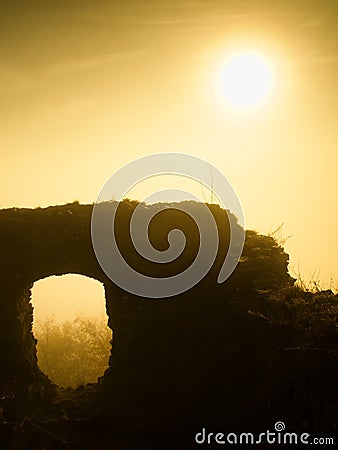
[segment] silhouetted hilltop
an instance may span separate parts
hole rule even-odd
[[[337,429],[335,393],[337,376],[337,297],[330,291],[311,293],[296,287],[287,270],[288,256],[274,238],[246,230],[243,254],[233,274],[224,284],[217,284],[217,277],[229,246],[230,219],[235,234],[242,231],[233,216],[215,205],[207,205],[215,219],[219,235],[219,247],[214,264],[204,279],[188,291],[167,299],[141,298],[124,291],[109,280],[96,260],[91,241],[90,224],[93,205],[72,204],[34,209],[14,209],[0,210],[0,391],[2,416],[0,420],[0,444],[5,448],[24,449],[28,440],[31,448],[61,449],[122,448],[154,450],[160,448],[171,450],[197,448],[193,437],[204,427],[213,432],[263,432],[267,429],[273,430],[275,421],[284,420],[288,430],[319,436],[331,436]],[[96,385],[65,391],[53,385],[37,366],[36,345],[31,329],[33,311],[30,301],[32,284],[41,278],[75,272],[96,279],[104,283],[108,324],[114,334],[108,370]],[[198,229],[186,215],[174,210],[175,204],[169,204],[149,225],[149,238],[156,249],[165,250],[168,246],[167,235],[172,228],[180,228],[187,236],[187,246],[178,261],[159,266],[142,260],[133,247],[129,234],[130,217],[139,203],[126,200],[119,205],[116,217],[116,236],[124,256],[134,268],[152,276],[167,276],[188,266],[198,251]],[[161,205],[141,205],[145,215]],[[191,207],[198,209],[202,206],[195,202]]]

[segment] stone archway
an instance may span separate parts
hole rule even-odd
[[[33,312],[31,301],[31,289],[37,281],[56,275],[76,274],[85,276],[103,284],[108,320],[108,326],[112,330],[119,321],[121,306],[118,301],[122,293],[105,276],[97,262],[91,245],[90,228],[91,206],[73,205],[31,210],[23,210],[15,209],[2,211],[0,225],[1,256],[0,261],[0,354],[1,367],[0,374],[0,392],[12,391],[18,401],[18,409],[22,414],[34,395],[40,397],[48,393],[50,382],[39,369],[37,362],[36,347],[36,340],[32,332]],[[114,346],[114,359],[118,358],[120,353],[117,343],[121,335],[123,341],[123,332],[117,331]],[[112,366],[112,354],[108,365]],[[123,317],[128,318],[128,313],[124,313]]]

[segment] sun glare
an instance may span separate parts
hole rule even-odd
[[[217,81],[217,88],[220,99],[233,109],[242,112],[248,112],[254,110],[265,102],[269,96],[274,86],[274,76],[272,68],[268,61],[260,55],[252,52],[244,52],[231,55],[222,66]]]

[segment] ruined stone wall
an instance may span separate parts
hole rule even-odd
[[[108,370],[99,385],[98,402],[104,416],[110,418],[117,428],[132,424],[135,429],[153,427],[159,430],[173,427],[177,430],[202,424],[211,414],[216,422],[227,420],[234,422],[244,415],[251,416],[250,407],[255,398],[256,406],[264,413],[270,385],[264,382],[275,369],[276,357],[272,362],[267,355],[279,353],[278,337],[282,330],[252,316],[244,314],[239,301],[260,291],[293,282],[287,271],[288,257],[272,238],[247,232],[243,258],[231,278],[223,285],[216,284],[216,278],[226,252],[229,233],[226,213],[216,206],[211,207],[220,231],[220,249],[214,265],[205,279],[187,293],[168,299],[141,299],[123,291],[106,278],[95,258],[90,237],[90,224],[92,205],[79,205],[75,203],[41,209],[12,209],[0,211],[0,362],[0,392],[15,392],[17,410],[23,415],[39,397],[48,396],[50,383],[37,366],[35,339],[32,334],[32,309],[30,298],[33,283],[48,276],[75,273],[96,279],[104,284],[109,327],[113,330],[114,339]],[[119,225],[122,245],[130,246],[128,238],[124,236],[134,204],[126,201],[122,206]],[[256,399],[257,386],[261,386],[266,395]],[[158,229],[166,231],[168,217],[163,219]],[[158,236],[159,248],[164,236]],[[181,218],[181,225],[184,230],[184,222]]]

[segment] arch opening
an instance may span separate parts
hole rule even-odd
[[[112,330],[107,326],[108,318],[105,306],[105,296],[103,284],[97,280],[82,275],[72,274],[66,274],[41,279],[34,283],[32,290],[31,302],[33,307],[33,334],[37,341],[37,360],[39,368],[56,385],[66,388],[73,388],[90,383],[96,383],[109,366],[112,337]]]

